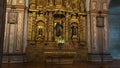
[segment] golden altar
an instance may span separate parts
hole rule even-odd
[[[41,0],[30,0],[29,5],[30,5],[28,11],[28,41],[26,50],[28,62],[42,62],[44,61],[49,62],[49,57],[62,57],[61,60],[65,59],[63,60],[71,59],[67,61],[70,61],[87,59],[87,54],[86,37],[86,7],[85,5],[86,1],[84,0],[71,0],[73,1],[65,0],[45,0],[47,1]],[[64,44],[62,48],[63,49],[59,49],[57,42],[60,38],[65,40]],[[82,57],[86,57],[82,59],[81,59]],[[58,61],[54,59],[52,59],[55,61]]]

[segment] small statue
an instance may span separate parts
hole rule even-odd
[[[39,28],[38,33],[41,37],[43,32],[42,29],[42,28]]]
[[[85,2],[82,2],[81,0],[80,5],[80,11],[83,12],[85,11]]]
[[[73,0],[72,3],[73,9],[77,9],[78,7],[78,0]]]
[[[62,24],[60,24],[59,22],[57,23],[55,29],[56,27],[56,36],[59,36],[57,37],[61,36],[62,32],[62,28],[63,28]]]
[[[72,26],[72,35],[76,35],[77,33],[77,27],[76,26]]]

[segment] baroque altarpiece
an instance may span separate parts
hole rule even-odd
[[[43,60],[49,61],[49,59],[50,57],[59,56],[57,57],[62,56],[62,59],[64,59],[63,63],[65,60],[71,61],[78,60],[82,61],[87,60],[87,56],[86,35],[86,15],[86,0],[45,0],[47,1],[41,0],[31,0],[29,1],[28,18],[28,39],[27,43],[28,43],[26,51],[28,59],[28,61],[45,61]],[[64,41],[61,49],[60,50],[58,44],[60,40]],[[69,57],[69,60],[68,59]]]

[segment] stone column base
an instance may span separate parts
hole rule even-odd
[[[89,53],[88,56],[88,61],[99,62],[101,62],[102,60],[103,57],[103,63],[104,62],[112,61],[112,56],[108,53],[101,54],[99,53]]]

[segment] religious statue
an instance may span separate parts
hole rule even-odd
[[[40,28],[39,27],[38,34],[42,36],[43,30],[42,32],[42,28]]]
[[[73,0],[72,3],[73,8],[76,9],[77,9],[78,5],[77,2],[78,4],[78,0]]]
[[[83,12],[85,11],[85,2],[81,1],[80,4],[80,11]]]
[[[62,32],[62,28],[63,28],[62,24],[60,24],[59,21],[56,25],[55,30],[56,28],[56,36],[59,36],[57,37],[61,36]]]
[[[77,34],[77,27],[76,26],[72,26],[72,36]]]

